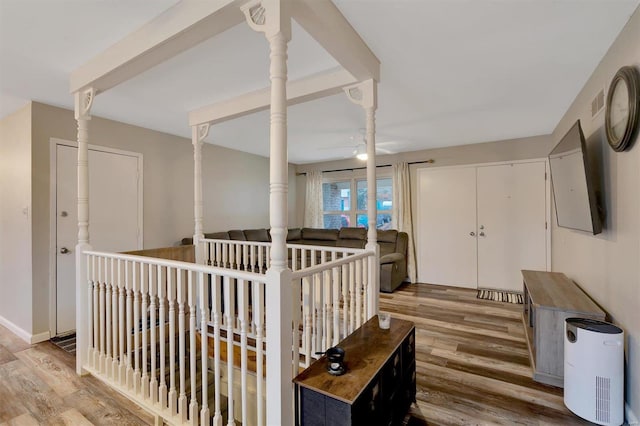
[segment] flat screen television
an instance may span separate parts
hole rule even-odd
[[[549,155],[550,171],[558,226],[597,234],[602,231],[602,224],[594,186],[596,177],[590,168],[590,164],[588,160],[585,140],[579,119],[556,145]]]

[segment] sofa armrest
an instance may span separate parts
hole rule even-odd
[[[404,254],[398,253],[389,253],[391,254],[387,254],[380,257],[380,264],[385,264],[392,263],[404,260],[405,258]]]

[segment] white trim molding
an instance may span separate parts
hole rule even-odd
[[[0,316],[0,325],[5,327],[24,341],[29,344],[33,344],[42,342],[50,339],[50,332],[48,331],[42,332],[34,335],[28,332],[2,316]]]

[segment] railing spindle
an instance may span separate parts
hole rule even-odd
[[[141,366],[142,370],[141,379],[141,387],[142,393],[145,399],[149,399],[149,386],[148,363],[148,335],[150,330],[148,316],[149,300],[148,300],[150,265],[143,263],[141,265],[141,283],[140,287],[142,302],[142,310],[141,308],[142,317],[141,324],[139,325],[142,331],[142,351]]]
[[[149,326],[150,334],[150,384],[150,391],[149,396],[152,403],[156,403],[158,400],[158,385],[156,377],[156,373],[157,363],[156,359],[157,351],[157,329],[158,325],[156,321],[157,317],[156,309],[157,305],[156,299],[157,287],[160,275],[158,270],[159,266],[155,266],[149,265],[149,288],[150,306],[149,304],[150,316]]]
[[[182,270],[177,270],[177,285],[178,311],[178,315],[179,327],[178,331],[179,339],[179,369],[180,391],[178,401],[178,412],[182,422],[186,422],[188,413],[187,408],[186,383],[186,338],[185,315],[185,311],[186,291],[185,284],[183,279],[186,271]]]
[[[167,408],[167,396],[166,373],[165,369],[166,361],[166,348],[167,344],[166,325],[166,310],[167,290],[168,268],[159,266],[158,275],[158,280],[159,316],[159,328],[160,334],[159,339],[160,343],[159,360],[160,368],[159,403],[162,408]]]
[[[221,369],[220,360],[221,352],[220,348],[221,312],[221,294],[222,290],[221,277],[217,275],[212,278],[212,284],[213,288],[211,289],[212,297],[212,305],[213,315],[212,313],[214,346],[213,352],[214,358],[214,426],[222,425],[221,400]]]
[[[106,330],[105,319],[106,314],[105,309],[106,285],[106,263],[108,259],[104,258],[99,263],[100,291],[99,322],[100,320],[100,346],[99,351],[100,355],[99,360],[99,371],[104,374],[105,372],[105,334]]]
[[[227,378],[228,392],[227,396],[228,400],[228,425],[233,426],[235,423],[233,418],[234,412],[234,393],[233,389],[234,383],[234,367],[233,363],[234,357],[234,344],[233,325],[235,321],[235,292],[230,277],[225,277],[224,280],[225,314],[227,326],[226,333],[227,365]]]
[[[200,425],[209,425],[210,419],[210,411],[208,405],[208,330],[209,312],[208,303],[209,299],[208,288],[205,278],[205,274],[199,271],[198,278],[199,304],[200,308],[201,322],[201,366],[202,382],[201,386],[202,392],[202,401],[200,413]],[[207,273],[206,277],[207,281],[210,277]],[[195,376],[192,380],[195,382]]]
[[[241,424],[248,424],[247,403],[247,366],[248,360],[247,337],[247,330],[248,314],[247,309],[248,301],[247,282],[244,280],[237,280],[238,307],[239,309],[238,315],[240,328],[240,339],[241,359],[240,363],[241,373]]]
[[[135,263],[127,261],[125,264],[125,276],[126,298],[126,345],[127,349],[126,381],[127,389],[133,389],[134,373],[132,359],[134,348],[132,341],[133,327],[133,320],[134,302],[133,298],[134,294],[133,283],[134,281],[132,277],[135,269]]]
[[[134,262],[133,279],[134,303],[134,321],[133,325],[134,339],[134,392],[139,394],[141,385],[140,354],[141,347],[140,346],[140,328],[141,330],[140,315],[141,303],[140,296],[142,268],[142,264],[138,262]]]
[[[360,261],[356,261],[355,268],[355,281],[354,283],[355,287],[356,303],[356,313],[355,328],[359,328],[362,323],[362,294],[361,290],[362,286],[363,273],[362,262]]]
[[[178,408],[175,373],[176,367],[176,313],[175,304],[176,306],[176,280],[179,275],[179,271],[175,268],[167,268],[167,278],[168,292],[167,290],[169,309],[169,367],[170,377],[168,399],[169,409],[170,415],[176,415],[178,412]]]
[[[125,308],[126,286],[125,288],[126,264],[128,262],[118,259],[118,274],[119,278],[118,287],[119,291],[118,310],[118,342],[119,350],[118,355],[119,359],[118,370],[118,383],[122,385],[126,385],[126,373],[125,350],[125,340],[126,332],[125,321],[126,315]]]

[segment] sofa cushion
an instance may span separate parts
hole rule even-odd
[[[383,264],[396,262],[405,260],[404,259],[404,255],[400,253],[388,253],[390,254],[382,255],[380,258],[380,263]]]
[[[303,228],[301,232],[302,234],[302,239],[307,241],[311,240],[326,241],[338,241],[338,229],[330,229],[308,228]]]
[[[301,240],[302,238],[301,228],[292,228],[288,230],[287,239],[288,242],[291,241]]]
[[[244,235],[247,241],[264,242],[270,242],[271,240],[269,232],[267,229],[252,229],[250,230],[244,230]]]
[[[339,230],[338,239],[362,240],[366,240],[367,236],[367,229],[365,228],[348,227],[344,227]]]
[[[378,230],[377,233],[377,238],[378,242],[394,243],[395,245],[396,241],[398,232],[397,230]]]
[[[204,236],[207,239],[228,240],[230,239],[228,232],[216,232],[212,233],[205,233]]]
[[[364,248],[366,244],[367,230],[363,228],[346,227],[340,229],[336,246],[339,247],[352,248],[356,248],[360,249]]]
[[[246,241],[246,238],[244,232],[241,230],[229,230],[228,233],[230,237],[231,241],[232,240]]]
[[[378,230],[377,235],[377,239],[380,249],[380,256],[388,255],[397,251],[396,249],[398,232],[397,230]]]

